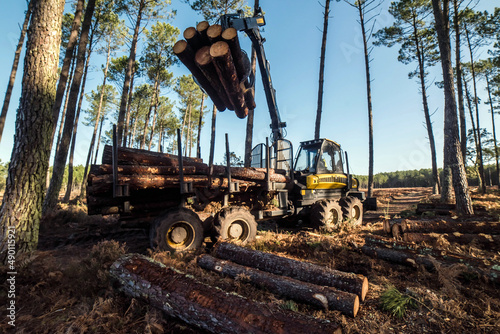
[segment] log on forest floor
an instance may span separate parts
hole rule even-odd
[[[358,295],[362,302],[364,301],[369,287],[367,278],[362,275],[358,275],[353,273],[348,273],[309,263],[291,259],[268,253],[256,251],[241,247],[228,243],[220,243],[216,248],[214,253],[219,258],[232,261],[238,264],[255,268],[278,275],[287,276],[298,280],[315,284],[328,286]]]
[[[163,311],[170,316],[180,319],[189,324],[213,333],[310,333],[342,333],[339,325],[335,323],[310,317],[294,312],[281,310],[269,304],[261,304],[204,284],[172,268],[169,268],[142,255],[130,254],[119,258],[111,267],[110,272],[112,277],[118,281],[121,290],[131,297],[140,299]]]
[[[250,283],[258,287],[292,300],[311,305],[321,309],[338,310],[354,318],[359,310],[359,299],[357,295],[335,289],[331,287],[317,285],[297,280],[284,276],[280,276],[256,269],[236,264],[229,261],[217,259],[209,255],[204,255],[198,258],[197,262],[200,267],[241,281]]]
[[[498,235],[500,232],[500,222],[469,221],[463,222],[440,220],[429,221],[415,220],[404,219],[401,223],[402,232],[407,233],[452,233],[456,232],[468,234],[476,234],[481,233]]]
[[[428,270],[432,270],[455,265],[464,265],[464,272],[470,272],[485,277],[491,282],[499,284],[500,280],[500,266],[495,264],[488,265],[480,260],[473,260],[450,254],[441,255],[436,252],[431,255],[426,255],[418,254],[417,251],[399,249],[395,249],[384,247],[380,247],[369,245],[365,245],[358,249],[366,255],[393,263],[415,267],[417,265],[422,265]]]
[[[500,235],[474,234],[463,234],[456,232],[454,233],[444,233],[440,234],[436,233],[404,233],[403,238],[404,242],[413,242],[418,243],[425,242],[432,245],[436,244],[440,242],[440,240],[445,240],[448,242],[452,242],[460,244],[474,244],[485,250],[500,250]]]

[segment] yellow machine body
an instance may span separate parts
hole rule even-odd
[[[348,180],[346,175],[342,173],[336,173],[334,174],[315,174],[307,176],[306,181],[306,185],[307,189],[341,189],[347,186],[347,180]]]

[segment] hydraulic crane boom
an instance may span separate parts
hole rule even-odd
[[[221,17],[221,24],[224,29],[231,27],[235,28],[236,30],[245,32],[249,37],[256,52],[265,93],[271,119],[272,139],[273,142],[284,138],[283,128],[286,127],[286,123],[281,121],[276,99],[276,92],[273,86],[270,71],[270,66],[265,54],[263,44],[265,40],[260,34],[259,27],[265,25],[264,17],[260,15],[253,17],[242,18],[240,14],[226,14]]]

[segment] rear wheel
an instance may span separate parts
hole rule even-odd
[[[343,198],[340,202],[344,219],[351,222],[353,226],[358,226],[362,224],[363,214],[363,206],[360,200],[355,197],[350,196]]]
[[[237,241],[244,245],[245,244],[254,241],[257,233],[257,224],[253,215],[246,209],[239,207],[233,207],[229,208],[226,208],[220,211],[214,218],[214,229],[216,238],[220,237],[224,240],[228,240]]]
[[[154,220],[151,226],[150,237],[151,247],[166,251],[177,252],[196,249],[201,246],[204,238],[203,235],[203,228],[202,223],[197,214],[187,209],[174,209],[176,210],[171,210]]]
[[[338,202],[333,200],[321,200],[313,205],[311,209],[311,213],[310,218],[312,226],[322,231],[330,232],[334,230],[342,220],[342,210]]]

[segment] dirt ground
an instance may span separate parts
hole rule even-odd
[[[418,202],[430,202],[434,200],[430,188],[400,188],[395,189],[377,189],[374,194],[378,199],[379,211],[365,214],[363,226],[355,228],[345,225],[335,233],[323,234],[306,227],[296,228],[273,222],[261,225],[256,241],[247,247],[314,263],[336,269],[366,275],[370,283],[369,292],[356,318],[347,317],[338,311],[320,310],[279,297],[242,282],[219,276],[201,269],[196,264],[196,256],[210,251],[210,246],[195,253],[173,254],[149,250],[148,232],[140,228],[122,228],[116,217],[87,216],[84,205],[78,204],[63,207],[45,217],[40,230],[39,250],[25,257],[16,259],[16,328],[7,325],[6,307],[2,306],[0,313],[0,333],[205,333],[181,321],[167,317],[157,310],[117,292],[106,271],[113,261],[126,252],[135,252],[148,255],[159,261],[195,276],[200,281],[260,302],[276,304],[280,308],[340,323],[344,333],[500,333],[500,288],[482,277],[467,274],[460,265],[444,266],[430,272],[420,265],[404,266],[369,257],[358,251],[368,235],[378,235],[390,241],[382,229],[384,219],[407,217],[422,219],[412,216]],[[472,256],[486,263],[500,265],[500,252],[481,248],[474,243],[466,245],[444,243],[433,247],[442,252]],[[500,192],[496,189],[489,189],[486,195],[473,194],[474,203],[486,206],[488,214],[476,217],[458,218],[479,221],[500,221]],[[0,268],[1,278],[0,299],[5,306],[7,295],[6,268]],[[388,298],[397,306],[389,310],[384,309],[382,301]],[[445,219],[440,217],[429,217],[433,219]]]

